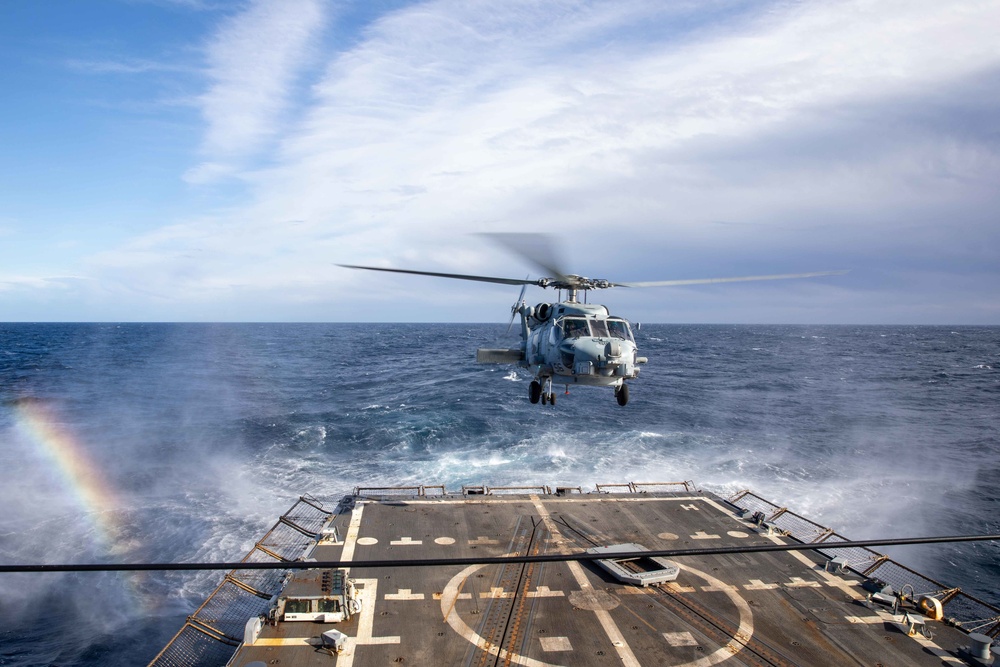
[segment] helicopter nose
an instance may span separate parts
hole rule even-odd
[[[562,347],[563,353],[572,354],[574,372],[578,375],[592,375],[596,374],[605,375],[614,374],[616,369],[624,363],[622,344],[616,340],[610,342],[605,339],[585,338],[577,338]]]

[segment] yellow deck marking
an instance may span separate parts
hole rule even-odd
[[[321,645],[321,641],[318,637],[300,638],[260,638],[251,645],[255,647],[313,647]]]

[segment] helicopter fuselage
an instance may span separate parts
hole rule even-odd
[[[554,304],[543,303],[533,307],[523,306],[518,310],[522,320],[523,357],[518,363],[532,372],[539,381],[548,380],[556,384],[620,387],[625,380],[633,379],[639,375],[638,365],[646,360],[638,356],[635,341],[628,321],[620,317],[611,316],[607,308],[601,305],[568,301]]]

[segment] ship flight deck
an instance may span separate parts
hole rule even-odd
[[[217,633],[214,642],[228,642],[232,667],[286,666],[363,667],[382,665],[546,666],[665,665],[689,667],[725,666],[962,665],[991,664],[990,639],[1000,632],[1000,621],[971,633],[921,610],[918,598],[945,599],[946,589],[930,590],[938,584],[920,575],[873,595],[872,575],[886,559],[864,562],[866,549],[832,554],[829,549],[688,556],[675,559],[627,559],[610,569],[590,560],[419,566],[345,567],[346,572],[307,570],[283,574],[280,593],[245,585],[266,608],[237,632],[196,614],[152,665],[180,664],[185,650],[197,652],[191,635]],[[415,489],[357,489],[328,514],[315,514],[313,530],[286,519],[296,530],[316,537],[302,548],[302,557],[322,561],[401,561],[583,553],[589,549],[630,545],[654,551],[712,546],[738,547],[829,539],[834,532],[817,530],[803,541],[798,515],[756,511],[765,501],[751,494],[727,500],[686,483],[657,485],[609,485],[587,494],[578,489],[491,489],[481,486],[450,495],[438,486]],[[329,623],[322,613],[306,621],[291,621],[292,592],[328,591],[332,580],[341,589],[350,581],[355,599],[344,620]],[[644,586],[621,582],[613,570],[633,571]],[[976,614],[991,614],[996,609],[977,600]],[[658,568],[677,566],[667,578],[656,579]],[[330,642],[330,629],[342,634],[339,650]],[[263,541],[257,548],[281,557]],[[907,568],[896,569],[897,577],[907,577]],[[909,585],[909,599],[897,595]],[[312,500],[307,510],[323,506]]]

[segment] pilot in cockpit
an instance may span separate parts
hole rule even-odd
[[[626,340],[630,340],[629,330],[627,324],[622,320],[608,319],[607,324],[610,335],[615,338]]]
[[[586,321],[582,319],[572,318],[567,318],[563,324],[564,336],[567,338],[572,338],[584,336],[589,336],[589,330]]]

